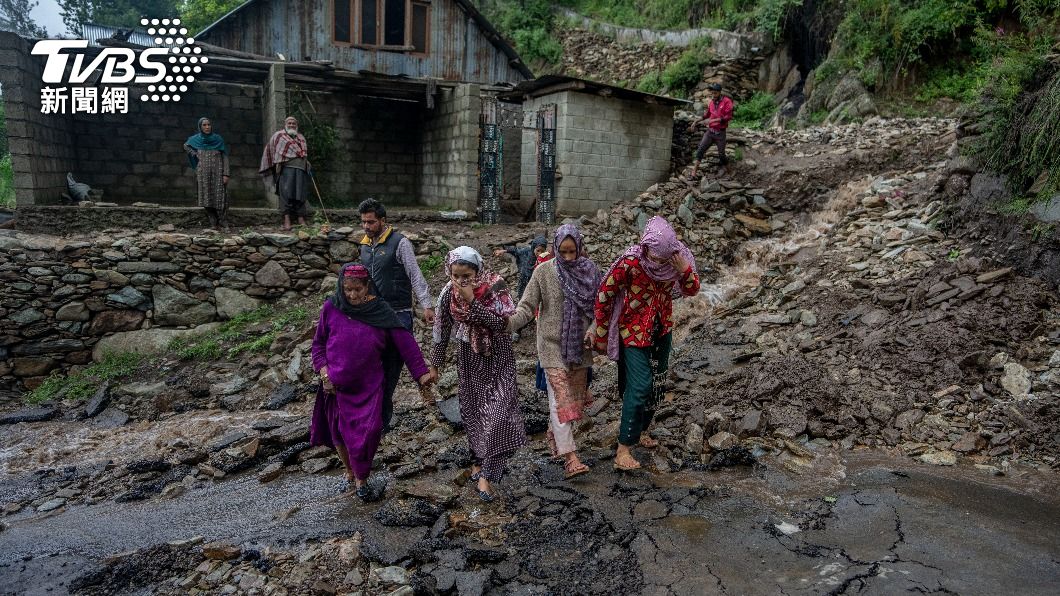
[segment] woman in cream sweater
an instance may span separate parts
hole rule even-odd
[[[531,277],[515,313],[509,320],[509,331],[517,332],[531,322],[538,312],[537,335],[537,349],[540,362],[546,377],[550,411],[549,441],[553,455],[564,459],[565,476],[569,478],[588,472],[589,468],[578,458],[573,434],[574,423],[583,416],[583,410],[593,401],[588,388],[588,373],[592,363],[592,352],[589,348],[592,337],[591,324],[596,295],[601,279],[601,272],[595,263],[585,255],[582,234],[574,224],[565,224],[557,229],[553,245],[557,258],[537,266]]]

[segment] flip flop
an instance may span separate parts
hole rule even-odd
[[[581,462],[580,466],[575,468],[571,470],[565,470],[565,479],[571,479],[580,475],[588,473],[591,470],[588,466]]]
[[[638,470],[644,466],[638,462],[633,466],[629,466],[623,465],[615,461],[612,468],[616,471],[621,471],[630,472]]]
[[[653,438],[649,437],[642,437],[638,445],[647,449],[653,449],[659,447],[659,441]]]

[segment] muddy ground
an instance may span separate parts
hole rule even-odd
[[[399,391],[398,427],[383,441],[375,484],[382,500],[364,505],[339,492],[338,460],[305,444],[312,386],[307,382],[247,396],[234,408],[198,387],[264,368],[262,362],[190,363],[165,358],[115,390],[113,399],[132,419],[116,428],[76,419],[9,425],[0,436],[0,504],[0,593],[137,593],[784,594],[999,593],[1048,594],[1060,579],[1060,506],[1055,488],[1060,452],[1060,312],[1055,287],[1007,268],[996,247],[941,232],[939,223],[953,214],[938,189],[953,135],[950,121],[874,121],[855,126],[741,135],[742,160],[733,178],[690,178],[686,168],[631,203],[584,220],[594,257],[603,265],[635,236],[637,221],[657,212],[671,217],[695,251],[706,282],[702,296],[680,303],[671,387],[652,430],[662,447],[637,453],[648,469],[623,476],[610,470],[619,407],[613,365],[598,362],[595,404],[579,428],[579,444],[593,472],[569,482],[543,446],[548,410],[532,389],[533,333],[517,343],[524,409],[534,441],[513,461],[498,504],[481,505],[466,485],[467,447],[450,402],[425,407],[411,386]],[[402,227],[427,242],[468,243],[483,251],[545,231],[534,223],[491,227],[410,222]],[[136,398],[136,388],[162,376],[182,407]],[[440,399],[452,395],[456,382],[451,373],[439,384]],[[515,269],[500,257],[491,262],[511,279]],[[289,345],[309,330],[290,329]]]

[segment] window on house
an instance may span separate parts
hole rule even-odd
[[[407,0],[384,0],[385,13],[384,24],[385,33],[384,38],[384,45],[393,46],[402,46],[406,45],[406,14]]]
[[[424,3],[414,2],[412,4],[411,29],[411,34],[410,45],[414,48],[413,52],[425,54],[428,52],[429,28],[429,5]]]
[[[351,4],[354,0],[334,0],[334,41],[340,43],[350,43],[352,40],[352,15]]]
[[[430,0],[332,0],[334,21],[333,25],[333,41],[338,44],[348,44],[373,47],[393,51],[405,51],[421,54],[429,53]]]
[[[361,29],[360,44],[367,45],[373,46],[378,45],[378,2],[375,0],[358,0],[361,5],[360,19],[361,21]]]

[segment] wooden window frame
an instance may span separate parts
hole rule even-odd
[[[376,26],[377,40],[385,41],[385,11],[386,0],[350,0],[350,29],[351,33],[349,42],[339,41],[335,39],[336,0],[330,0],[329,21],[333,45],[375,51],[403,52],[416,57],[426,57],[430,55],[431,39],[431,21],[432,5],[431,0],[405,0],[405,45],[367,44],[361,41],[362,30],[361,26],[362,4],[367,1],[376,3]],[[413,5],[424,5],[426,10],[425,50],[419,53],[412,44]]]

